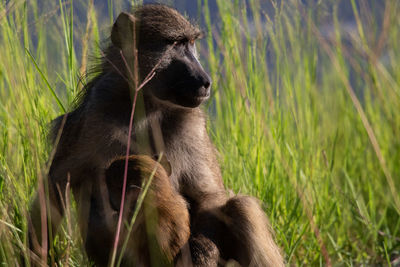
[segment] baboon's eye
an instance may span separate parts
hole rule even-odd
[[[190,45],[194,45],[195,41],[196,40],[193,39],[189,40]]]
[[[173,41],[177,44],[175,45],[186,45],[188,42],[188,40],[184,38],[182,39],[177,40]]]

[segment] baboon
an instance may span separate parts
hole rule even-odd
[[[124,227],[121,236],[129,240],[122,264],[128,266],[142,266],[171,264],[179,266],[220,266],[232,259],[242,266],[283,266],[283,260],[279,250],[275,244],[264,213],[255,199],[247,196],[237,196],[229,197],[224,186],[214,148],[206,131],[206,116],[199,106],[210,97],[211,79],[199,62],[194,42],[203,33],[175,10],[163,5],[144,5],[134,9],[133,13],[120,13],[111,31],[111,43],[104,53],[98,75],[86,85],[75,108],[70,112],[54,120],[52,132],[56,147],[47,179],[52,233],[56,232],[64,213],[65,192],[69,184],[78,205],[79,222],[88,255],[99,267],[109,264],[119,213],[127,147],[130,141],[124,218],[127,222],[132,215],[144,182],[148,180],[154,168],[156,173],[145,198],[144,205],[135,222],[131,235],[124,237]],[[31,215],[30,236],[33,252],[40,253],[41,235],[40,201],[38,196],[33,205]],[[136,104],[132,133],[128,138],[132,104]],[[140,88],[136,97],[134,88]],[[154,252],[161,261],[155,260]]]

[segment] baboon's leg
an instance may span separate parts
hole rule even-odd
[[[172,264],[173,260],[188,239],[190,234],[188,209],[184,200],[173,188],[165,171],[162,166],[148,156],[130,156],[128,167],[127,188],[124,207],[123,228],[121,232],[119,246],[123,243],[125,239],[129,238],[128,246],[125,252],[122,265],[130,266],[134,265],[147,266],[167,266],[164,264]],[[105,184],[111,209],[111,211],[106,211],[108,206],[101,204],[99,197],[105,195],[93,193],[97,197],[92,201],[87,243],[88,253],[99,265],[108,263],[109,253],[102,252],[98,256],[96,250],[100,243],[107,242],[106,248],[111,251],[118,220],[118,211],[120,207],[122,187],[124,174],[125,159],[123,157],[114,161],[105,173]],[[143,205],[136,219],[129,237],[125,226],[130,222],[135,209],[137,200],[144,186],[157,166],[157,170],[145,198]]]
[[[83,187],[79,192],[75,194],[76,198],[79,198],[79,222],[82,236],[88,257],[96,263],[96,266],[108,266],[110,253],[112,249],[114,238],[114,232],[116,227],[114,221],[116,221],[118,217],[117,212],[111,208],[104,174],[98,176],[96,183],[90,186]]]
[[[272,233],[267,219],[257,200],[251,197],[245,196],[236,196],[229,199],[227,203],[221,208],[223,221],[225,225],[225,233],[220,241],[221,247],[222,257],[226,259],[234,259],[243,266],[268,266],[275,267],[284,266],[283,259],[279,249],[274,241]]]

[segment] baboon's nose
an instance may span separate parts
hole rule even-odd
[[[200,88],[198,92],[199,96],[204,97],[208,97],[210,95],[210,91],[211,81],[209,78],[207,78],[202,81],[202,86]]]
[[[205,87],[205,89],[209,90],[211,83],[211,82],[212,81],[209,80],[205,81],[205,82],[203,86]]]
[[[208,74],[204,72],[201,78],[201,84],[202,86],[201,91],[202,95],[208,96],[210,93],[211,79]]]
[[[202,76],[203,80],[203,86],[208,90],[209,90],[212,82],[210,76],[204,71]]]

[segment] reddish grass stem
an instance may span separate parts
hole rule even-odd
[[[42,263],[46,263],[47,261],[48,240],[47,231],[47,212],[45,196],[45,192],[44,183],[43,179],[41,179],[39,187],[39,191],[38,195],[39,199],[40,207],[43,207],[40,209],[41,219],[41,251],[40,256]]]
[[[114,242],[112,256],[110,266],[114,266],[115,262],[117,249],[121,230],[122,220],[126,191],[127,176],[128,172],[129,154],[131,142],[131,137],[133,129],[133,121],[135,110],[138,92],[154,77],[156,73],[156,69],[158,68],[165,56],[176,44],[175,41],[172,46],[165,51],[162,56],[140,85],[138,87],[138,63],[137,50],[134,46],[134,73],[132,73],[131,69],[123,54],[122,50],[120,50],[120,54],[124,62],[126,68],[131,78],[134,82],[134,93],[132,107],[129,124],[127,145],[124,172],[123,184],[122,188],[120,208],[116,232]],[[134,32],[133,37],[133,44],[136,44],[135,30]],[[133,28],[135,29],[135,21],[133,18]]]

